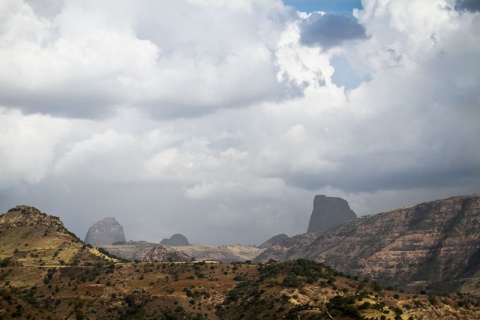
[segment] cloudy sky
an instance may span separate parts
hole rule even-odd
[[[112,215],[124,226],[127,239],[157,241],[180,232],[195,244],[259,244],[277,233],[293,235],[306,232],[315,194],[344,197],[358,215],[374,214],[394,208],[456,195],[480,192],[480,5],[474,0],[365,0],[361,1],[321,0],[180,0],[170,1],[136,0],[0,0],[0,212],[23,203],[60,217],[71,231],[83,239],[90,225]]]

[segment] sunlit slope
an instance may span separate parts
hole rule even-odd
[[[91,259],[95,256],[103,255],[96,250],[86,245],[72,233],[68,231],[58,217],[48,215],[35,208],[26,206],[17,206],[6,213],[0,216],[0,259],[9,259],[17,263],[22,266],[30,266],[53,267],[67,265],[76,265],[83,264]]]

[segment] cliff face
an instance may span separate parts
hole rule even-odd
[[[326,230],[332,227],[356,218],[356,215],[350,208],[347,201],[341,198],[335,197],[328,197],[324,195],[318,195],[314,197],[313,211],[310,220],[307,232],[316,232]]]
[[[281,243],[264,252],[257,261],[265,261],[269,259],[286,260],[303,257],[323,262],[349,274],[356,274],[376,280],[382,284],[401,287],[405,289],[416,288],[424,288],[439,291],[450,291],[457,290],[479,294],[477,287],[480,282],[480,195],[454,197],[421,204],[347,222],[336,228],[315,234],[315,238],[309,243],[303,241],[302,245],[289,243]]]
[[[112,217],[108,217],[96,223],[90,227],[85,238],[85,243],[93,245],[110,245],[117,242],[126,242],[123,227]]]

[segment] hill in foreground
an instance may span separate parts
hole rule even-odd
[[[393,292],[381,288],[376,284],[366,280],[358,281],[320,263],[303,259],[280,263],[272,261],[263,264],[237,263],[230,264],[198,262],[176,263],[144,262],[122,262],[105,256],[85,244],[65,229],[58,218],[46,215],[31,207],[16,207],[0,217],[0,319],[7,319],[255,319],[363,319],[479,319],[480,308],[474,300],[452,296],[441,297]]]
[[[42,269],[54,267],[84,265],[88,263],[93,263],[99,259],[112,260],[96,249],[83,243],[77,236],[66,229],[58,217],[52,216],[41,212],[35,208],[27,206],[18,206],[11,209],[6,213],[0,216],[0,258],[3,262],[7,260],[12,264],[18,265],[24,267],[41,267]],[[28,279],[20,279],[18,281],[28,283]]]

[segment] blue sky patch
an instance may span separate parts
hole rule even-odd
[[[338,13],[351,13],[354,8],[362,9],[363,7],[360,0],[283,0],[286,5],[294,7],[297,11],[308,12],[321,11],[325,12]]]
[[[335,70],[331,78],[332,82],[338,86],[344,86],[348,90],[357,88],[363,81],[368,81],[372,78],[370,76],[365,74],[361,74],[358,70],[354,69],[346,58],[342,55],[336,55],[331,59],[331,63]]]

